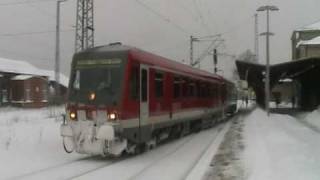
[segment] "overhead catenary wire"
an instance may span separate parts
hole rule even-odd
[[[182,3],[178,0],[175,1],[173,1],[178,3],[180,8],[182,8],[185,12],[189,14],[195,22],[199,23],[197,18],[192,10],[188,8]]]
[[[198,16],[194,14],[194,12],[190,9],[185,6],[185,5],[178,0],[177,0],[173,2],[177,2],[178,3],[180,8],[181,8],[187,13],[188,13],[195,23],[203,27],[203,28],[207,28],[206,25],[202,24],[204,23],[200,21]]]
[[[0,37],[12,37],[21,36],[34,35],[47,34],[54,33],[57,31],[53,30],[49,30],[51,31],[38,31],[28,32],[12,33],[6,33],[0,34]],[[67,29],[65,30],[61,30],[61,32],[71,32],[75,30],[73,29]]]
[[[29,4],[31,3],[27,4],[28,6],[36,10],[40,13],[50,18],[55,18],[57,17],[53,14],[51,14],[44,10],[38,7],[33,4]]]
[[[237,30],[241,27],[243,27],[243,24],[244,26],[246,22],[250,20],[250,22],[253,16],[254,18],[254,15],[250,15],[250,16],[246,18],[242,21],[236,25],[231,28],[230,28],[227,30],[220,33],[222,35],[228,34]]]
[[[8,6],[19,5],[28,4],[41,3],[56,2],[56,0],[32,0],[30,1],[26,1],[14,2],[0,3],[0,6]]]
[[[199,8],[198,4],[197,4],[196,0],[193,0],[194,6],[198,15],[198,16],[200,19],[200,21],[207,31],[207,33],[211,34],[209,33],[211,33],[211,29],[209,27],[206,23],[203,17],[203,15]]]
[[[150,12],[151,12],[169,24],[173,25],[174,28],[184,33],[189,36],[191,33],[187,30],[174,22],[168,17],[167,17],[162,14],[158,12],[157,11],[146,4],[142,2],[139,0],[135,0],[135,2],[136,2],[140,5],[146,9]]]
[[[52,61],[52,59],[48,58],[40,57],[36,57],[32,55],[26,53],[16,52],[4,49],[0,49],[0,53],[5,54],[3,53],[8,54],[13,55],[13,56],[26,57],[30,59],[41,61],[41,60]]]

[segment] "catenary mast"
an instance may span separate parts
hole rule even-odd
[[[75,52],[78,52],[85,49],[90,48],[94,46],[94,5],[93,0],[77,0],[77,8],[76,27],[75,48]]]

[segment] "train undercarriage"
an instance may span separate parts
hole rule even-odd
[[[191,133],[200,131],[202,129],[209,128],[224,120],[223,111],[218,111],[216,113],[199,118],[191,119],[184,121],[183,120],[168,124],[164,124],[142,127],[136,127],[136,132],[143,132],[138,130],[141,128],[151,129],[147,134],[140,133],[136,134],[132,133],[132,128],[128,129],[123,127],[120,123],[114,122],[106,122],[102,124],[98,120],[94,121],[85,119],[76,121],[65,119],[60,129],[63,140],[64,149],[69,153],[75,151],[79,153],[84,154],[107,156],[119,156],[124,153],[131,154],[138,154],[144,151],[155,148],[159,144],[167,140],[181,137]],[[142,135],[146,136],[143,138],[139,137]]]

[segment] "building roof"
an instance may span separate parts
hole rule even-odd
[[[316,37],[310,40],[302,41],[304,40],[300,41],[299,40],[299,44],[298,42],[296,47],[299,47],[301,45],[320,45],[320,36],[319,36],[317,37]]]
[[[315,23],[314,23],[301,28],[296,31],[307,31],[320,30],[320,21]]]
[[[0,58],[0,71],[3,72],[13,73],[22,74],[32,74],[36,75],[45,76],[45,75],[38,71],[41,70],[37,68],[29,63],[28,63],[24,61],[11,60],[11,59]]]
[[[14,77],[10,79],[13,80],[26,80],[34,77],[38,77],[40,76],[30,75],[16,75],[18,76],[14,76]]]
[[[279,79],[298,79],[304,76],[308,77],[308,73],[313,70],[318,69],[319,70],[314,72],[319,72],[320,66],[320,57],[309,57],[311,58],[306,58],[294,61],[290,61],[278,64],[274,64],[270,65],[270,86],[271,88],[278,83]],[[247,80],[249,86],[254,89],[257,96],[257,100],[259,104],[263,106],[265,97],[264,80],[265,65],[252,63],[243,61],[236,61],[236,64],[239,74],[241,80]],[[315,84],[315,81],[311,81],[309,82],[304,82],[307,83]],[[317,89],[312,89],[312,91],[317,91]],[[314,76],[317,77],[319,76]]]
[[[50,81],[54,81],[55,80],[54,71],[46,70],[38,68],[29,63],[24,61],[14,60],[4,58],[0,58],[0,72],[13,73],[24,75],[40,76],[44,76],[49,78]],[[68,84],[69,78],[64,75],[60,73],[60,84],[66,87],[68,86]],[[25,79],[28,76],[24,76]]]

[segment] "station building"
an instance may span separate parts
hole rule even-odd
[[[56,83],[54,80],[54,71],[43,70],[36,67],[27,62],[0,58],[0,107],[9,105],[21,107],[43,107],[47,106],[52,103],[56,99],[63,99],[66,97],[68,82],[68,78],[61,74],[60,77],[61,81],[59,85],[60,89],[60,95],[56,95],[53,90]]]
[[[281,101],[286,101],[291,103],[293,108],[294,107],[305,110],[312,110],[316,108],[320,105],[320,85],[319,81],[320,73],[320,22],[318,22],[308,26],[298,29],[293,32],[291,40],[292,42],[292,60],[284,63],[270,65],[270,80],[271,100],[276,102],[279,97]],[[264,108],[265,102],[265,88],[264,84],[265,64],[258,64],[242,61],[237,61],[236,63],[241,80],[247,80],[249,86],[255,91],[257,103]]]

